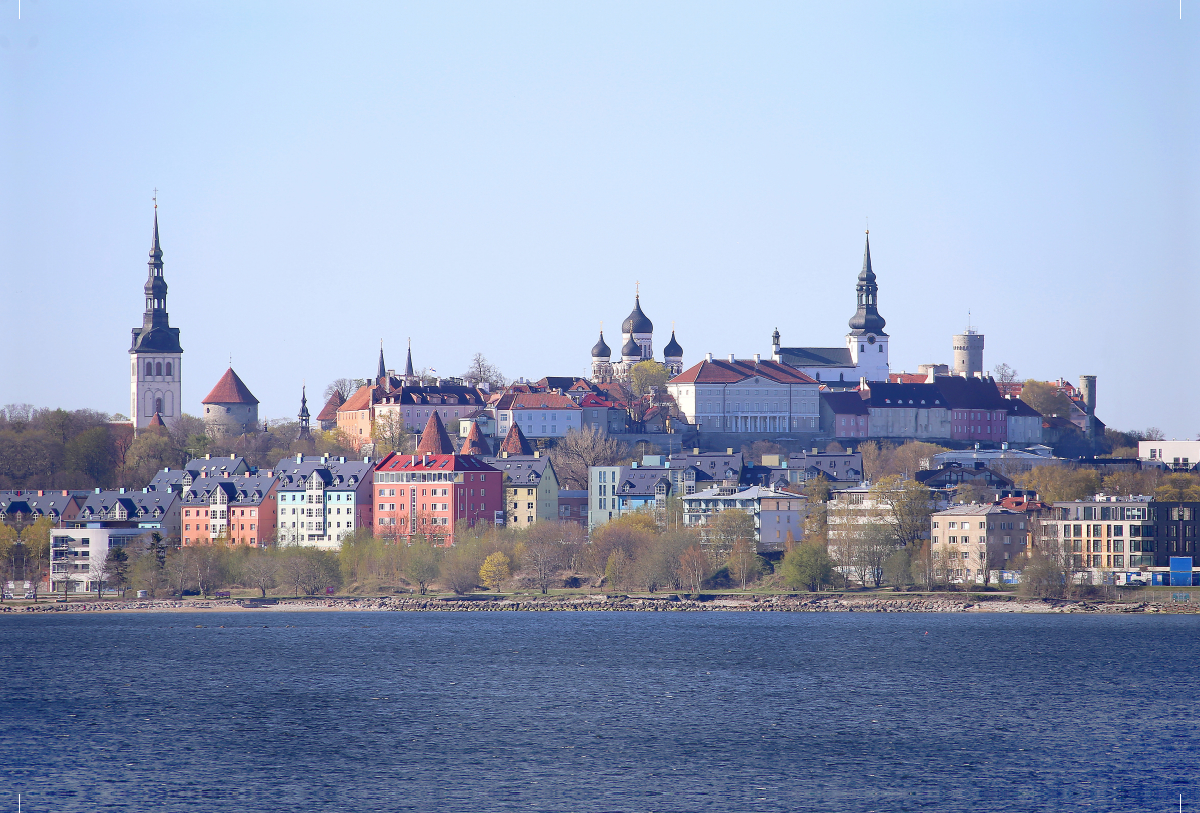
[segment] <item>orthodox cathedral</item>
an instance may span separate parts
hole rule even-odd
[[[604,338],[603,329],[591,352],[591,363],[592,381],[599,383],[618,381],[629,382],[632,367],[642,361],[654,360],[653,345],[653,324],[640,308],[640,292],[635,295],[634,309],[622,324],[622,343],[619,361],[612,362],[612,352]],[[672,330],[671,338],[663,350],[663,363],[671,377],[679,375],[683,369],[683,351]]]

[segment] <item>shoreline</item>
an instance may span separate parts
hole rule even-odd
[[[838,596],[720,596],[699,600],[672,595],[659,597],[594,595],[563,597],[522,596],[518,597],[471,596],[457,597],[412,596],[368,598],[316,598],[262,599],[166,600],[126,600],[88,601],[67,604],[45,603],[0,606],[0,615],[76,613],[349,612],[784,612],[983,613],[1191,614],[1200,612],[1200,608],[1186,603],[1128,602],[1000,597],[979,601],[966,597],[906,597]]]

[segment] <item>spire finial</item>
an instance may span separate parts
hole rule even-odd
[[[640,281],[635,281],[635,298],[640,298]]]
[[[154,209],[157,210],[157,189],[158,188],[154,187],[152,199],[154,204]]]

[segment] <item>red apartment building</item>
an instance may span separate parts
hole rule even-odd
[[[471,455],[439,454],[402,455],[392,452],[378,463],[374,470],[374,491],[376,534],[402,539],[422,535],[442,546],[453,546],[457,522],[464,521],[471,527],[481,522],[504,524],[504,486],[501,472]]]

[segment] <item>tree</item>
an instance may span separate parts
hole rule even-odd
[[[488,555],[479,569],[479,579],[488,589],[498,590],[502,583],[510,577],[510,559],[503,552],[497,551]]]
[[[862,461],[864,478],[870,483],[883,476],[891,454],[895,447],[889,442],[866,441],[860,444],[858,450],[861,455]]]
[[[54,526],[54,522],[51,518],[43,516],[24,528],[21,532],[21,542],[23,543],[26,572],[26,578],[32,582],[35,601],[42,574],[47,572],[50,566],[50,558],[51,530]],[[29,579],[30,574],[34,577]]]
[[[604,579],[612,589],[620,589],[626,585],[630,574],[631,566],[631,560],[629,556],[623,549],[617,548],[610,553],[606,561],[604,569]]]
[[[1108,494],[1123,496],[1142,495],[1154,495],[1162,474],[1160,469],[1144,469],[1139,471],[1119,471],[1105,477],[1102,481],[1103,491]]]
[[[437,578],[439,571],[437,549],[422,538],[414,538],[408,549],[405,564],[405,573],[408,579],[418,585],[418,591],[420,595],[426,595],[429,585]]]
[[[747,445],[742,445],[742,452],[744,459],[749,460],[758,465],[762,464],[763,455],[779,455],[786,459],[788,454],[787,449],[779,444],[773,442],[760,440]]]
[[[182,599],[184,591],[194,586],[194,566],[193,562],[195,547],[184,547],[176,550],[167,555],[163,569],[167,580],[168,588],[172,594]]]
[[[110,547],[105,559],[103,572],[105,581],[124,597],[129,574],[129,555],[123,547]]]
[[[911,564],[908,551],[904,549],[893,550],[883,564],[883,575],[886,582],[896,588],[904,587],[911,583]]]
[[[416,436],[407,426],[399,408],[376,409],[376,416],[372,428],[372,438],[376,446],[376,456],[381,457],[392,451],[402,454],[410,454],[415,452]]]
[[[704,582],[710,575],[712,568],[708,553],[700,545],[692,545],[685,550],[681,557],[680,564],[680,574],[690,593],[698,594]]]
[[[1070,400],[1053,382],[1029,380],[1023,383],[1020,399],[1044,416],[1048,417],[1055,415],[1066,417],[1070,415],[1072,408]]]
[[[356,379],[344,378],[335,378],[324,390],[323,397],[326,403],[332,398],[335,392],[340,393],[343,401],[349,398],[351,394],[358,389],[359,383]]]
[[[833,563],[825,549],[819,545],[811,543],[804,543],[785,554],[781,566],[781,570],[784,582],[790,589],[805,589],[809,591],[816,591],[823,585],[831,581],[833,570]]]
[[[482,353],[476,352],[473,357],[467,369],[462,376],[468,386],[477,387],[481,384],[487,384],[493,391],[506,387],[507,380],[500,370],[488,361]]]
[[[1000,363],[995,366],[994,371],[994,377],[996,381],[1005,384],[1019,381],[1019,375],[1017,370],[1006,363]]]
[[[241,574],[241,580],[244,585],[260,590],[261,596],[265,598],[268,590],[276,587],[279,570],[279,563],[276,555],[268,551],[258,551],[249,555],[247,559],[242,563]]]
[[[651,359],[647,359],[636,364],[630,369],[630,385],[636,396],[644,396],[650,394],[652,389],[658,393],[663,394],[669,377],[668,369],[662,364]]]
[[[856,526],[847,544],[848,552],[847,559],[850,567],[864,587],[870,584],[878,588],[884,580],[884,566],[887,560],[896,551],[896,542],[890,525],[876,521],[869,521]]]
[[[464,595],[474,592],[477,588],[482,560],[476,545],[459,544],[452,548],[445,550],[441,570],[441,581],[457,595]]]
[[[593,426],[588,426],[581,430],[571,430],[555,444],[550,453],[550,459],[563,489],[588,490],[588,468],[595,466],[611,466],[627,456],[629,451],[624,444],[608,436],[606,432]]]
[[[893,537],[900,546],[916,545],[929,531],[929,518],[935,507],[932,490],[913,480],[905,480],[895,475],[881,479],[871,489],[870,496],[883,510],[881,519],[889,526]]]
[[[746,511],[737,509],[727,509],[716,514],[712,519],[710,525],[709,541],[714,547],[719,558],[723,557],[729,553],[739,541],[748,541],[754,550],[755,526],[753,516]]]
[[[1087,499],[1096,494],[1100,487],[1101,482],[1099,474],[1093,469],[1079,469],[1069,466],[1058,466],[1049,465],[1034,467],[1018,477],[1017,481],[1023,489],[1034,490],[1044,502],[1070,501]]]
[[[935,444],[910,440],[893,450],[890,455],[882,472],[882,476],[893,475],[901,475],[907,479],[915,476],[918,471],[928,467],[924,464],[935,455],[949,450],[945,447]]]
[[[750,541],[746,539],[739,539],[734,543],[728,561],[728,567],[730,576],[739,582],[743,591],[747,589],[747,583],[757,578],[762,570],[762,562]]]
[[[1200,501],[1200,476],[1184,473],[1166,474],[1162,479],[1160,484],[1155,490],[1155,497],[1157,501],[1166,502]]]
[[[521,555],[523,570],[529,572],[543,595],[548,593],[548,587],[553,576],[562,568],[565,558],[565,551],[560,532],[563,524],[559,522],[539,522],[530,527]]]

